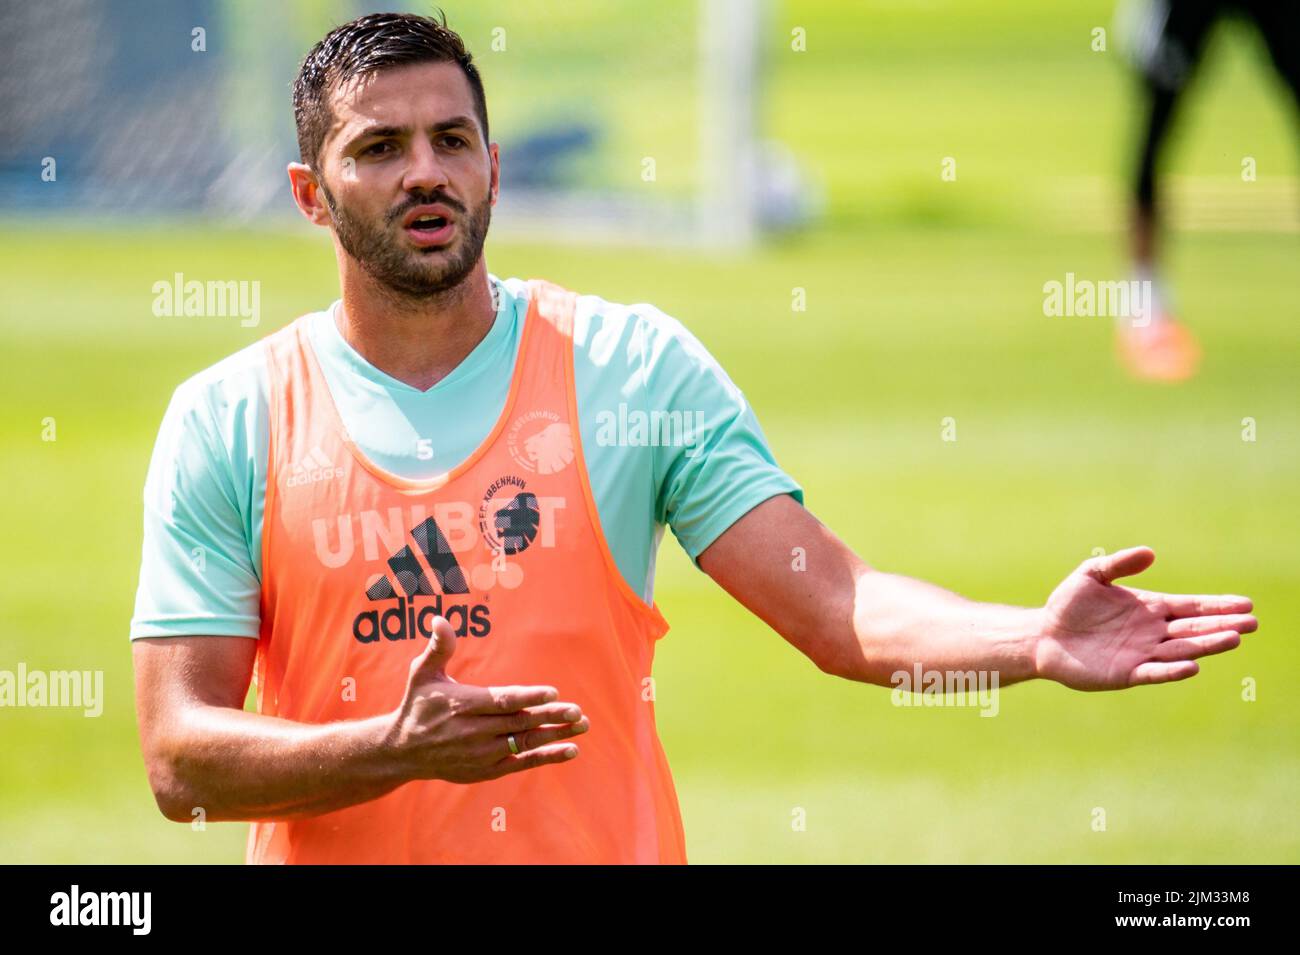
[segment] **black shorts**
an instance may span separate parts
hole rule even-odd
[[[1133,40],[1138,66],[1148,84],[1164,92],[1179,92],[1186,85],[1202,55],[1213,28],[1220,19],[1233,17],[1251,22],[1259,29],[1276,69],[1300,99],[1300,3],[1295,0],[1150,0],[1144,7],[1135,26],[1136,35]]]

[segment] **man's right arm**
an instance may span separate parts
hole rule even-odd
[[[280,817],[323,812],[380,796],[404,782],[395,760],[382,758],[388,727],[384,718],[309,725],[243,711],[258,641],[242,637],[205,636],[136,639],[133,644],[137,714],[148,777],[160,810],[171,821],[190,821],[199,808],[210,821]]]
[[[243,711],[258,642],[247,638],[214,636],[137,639],[133,644],[137,713],[146,768],[160,810],[169,820],[190,822],[199,808],[208,821],[287,819],[314,815],[373,800],[410,780],[435,778],[467,784],[576,757],[577,746],[555,742],[585,732],[589,724],[575,703],[557,702],[557,690],[547,686],[477,687],[448,679],[444,666],[455,650],[455,631],[444,618],[434,618],[434,635],[424,653],[412,662],[405,697],[394,711],[366,719],[309,724]],[[521,754],[512,755],[505,736],[515,733]]]

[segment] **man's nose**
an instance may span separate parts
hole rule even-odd
[[[430,192],[442,189],[449,184],[446,171],[431,143],[423,139],[414,141],[409,153],[410,161],[404,176],[403,187],[408,191],[422,191]]]

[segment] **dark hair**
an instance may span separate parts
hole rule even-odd
[[[474,96],[476,112],[486,142],[489,136],[485,96],[481,78],[461,37],[446,26],[446,15],[439,9],[441,21],[413,14],[397,13],[370,14],[334,28],[312,48],[303,61],[293,87],[293,105],[301,161],[315,167],[332,116],[329,104],[329,93],[338,83],[388,67],[423,62],[457,62],[467,78]]]

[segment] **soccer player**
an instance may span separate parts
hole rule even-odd
[[[1123,316],[1117,320],[1117,347],[1122,362],[1133,376],[1152,380],[1181,381],[1196,374],[1202,351],[1192,332],[1175,318],[1167,287],[1160,274],[1160,212],[1158,182],[1159,166],[1177,108],[1201,61],[1214,25],[1226,17],[1237,15],[1255,22],[1267,46],[1278,75],[1289,87],[1294,105],[1300,107],[1300,17],[1295,3],[1272,0],[1142,0],[1140,14],[1136,15],[1132,48],[1143,90],[1145,121],[1132,183],[1131,204],[1131,241],[1136,280],[1151,283],[1152,297],[1150,312],[1139,322]]]
[[[330,308],[304,316],[186,381],[173,393],[147,477],[143,563],[132,632],[142,750],[159,808],[171,820],[251,820],[247,862],[684,863],[687,857],[676,792],[655,728],[651,659],[668,626],[653,598],[654,554],[666,523],[701,568],[829,675],[886,686],[900,669],[987,671],[1004,685],[1039,677],[1087,691],[1181,680],[1198,673],[1196,658],[1233,649],[1257,624],[1245,597],[1166,595],[1117,585],[1155,559],[1145,547],[1086,560],[1037,609],[974,603],[927,583],[872,569],[804,508],[802,489],[777,466],[743,394],[688,329],[650,305],[622,306],[538,280],[501,279],[488,272],[482,250],[500,178],[480,77],[460,38],[434,19],[378,13],[335,28],[307,55],[293,91],[301,159],[287,170],[301,213],[332,233],[343,294]],[[242,709],[252,679],[258,711]]]

